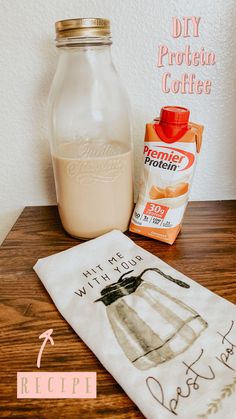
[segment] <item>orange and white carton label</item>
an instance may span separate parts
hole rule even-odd
[[[188,201],[190,189],[197,161],[197,155],[200,151],[201,145],[203,127],[193,123],[189,123],[189,129],[180,140],[173,143],[166,143],[159,138],[154,128],[153,123],[148,123],[146,127],[143,158],[143,170],[141,178],[139,195],[131,221],[130,227],[130,231],[143,235],[171,244],[174,242],[181,228],[181,224]]]

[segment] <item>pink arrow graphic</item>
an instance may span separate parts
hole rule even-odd
[[[37,361],[37,367],[40,368],[42,354],[46,344],[48,340],[50,341],[51,345],[54,345],[54,342],[52,337],[51,336],[53,332],[53,329],[48,329],[48,330],[42,333],[39,337],[39,339],[45,338],[44,339],[44,340],[39,351]]]

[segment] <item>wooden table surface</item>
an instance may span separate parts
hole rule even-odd
[[[56,207],[26,207],[0,248],[0,314],[1,326],[0,365],[0,417],[35,418],[80,418],[84,419],[101,418],[137,419],[144,417],[111,376],[101,365],[94,355],[78,337],[59,313],[32,268],[38,259],[77,245],[79,241],[68,236],[62,229]],[[182,231],[175,244],[171,246],[134,234],[128,234],[136,243],[156,255],[175,268],[230,301],[236,304],[236,201],[221,201],[217,202],[195,202],[189,204]],[[53,327],[54,346],[47,344],[44,351],[40,371],[97,371],[97,399],[16,399],[16,371],[37,371],[36,363],[38,352],[42,343],[39,339],[39,334]]]

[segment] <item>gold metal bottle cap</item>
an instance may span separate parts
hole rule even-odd
[[[55,22],[56,36],[57,40],[65,38],[89,38],[105,36],[110,36],[110,22],[108,19],[100,18],[78,18],[74,19],[68,19]]]

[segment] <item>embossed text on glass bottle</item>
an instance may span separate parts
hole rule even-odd
[[[131,129],[128,100],[112,62],[110,48],[111,40],[109,34],[109,21],[102,19],[74,19],[65,21],[57,22],[57,45],[59,49],[59,61],[49,97],[49,119],[51,148],[59,212],[63,226],[68,233],[74,236],[84,238],[92,238],[114,229],[125,231],[128,227],[133,205],[133,186]]]

